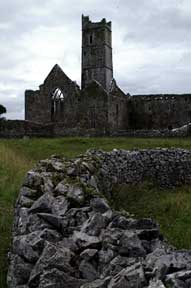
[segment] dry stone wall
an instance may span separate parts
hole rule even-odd
[[[134,184],[148,179],[166,187],[191,183],[191,151],[176,149],[158,149],[134,151],[114,150],[110,152],[91,150],[73,160],[67,160],[57,156],[39,162],[33,170],[28,172],[21,188],[15,209],[12,249],[9,254],[8,288],[15,288],[71,288],[121,288],[125,287],[140,288],[191,287],[191,253],[187,251],[177,251],[166,243],[160,233],[158,225],[150,219],[135,219],[130,217],[128,213],[125,215],[112,209],[104,195],[110,195],[112,185],[118,183],[129,183]]]
[[[26,136],[33,137],[52,137],[54,133],[54,127],[51,123],[47,124],[42,124],[28,121],[20,120],[1,120],[0,123],[0,138],[21,138]]]
[[[21,120],[0,120],[0,138],[21,138],[25,136],[32,137],[54,137],[77,136],[94,137],[101,136],[124,137],[170,137],[187,137],[191,136],[191,125],[190,123],[179,128],[171,130],[166,129],[164,130],[113,130],[115,129],[110,130],[105,126],[101,126],[102,122],[100,117],[99,126],[100,129],[90,128],[89,122],[86,123],[86,128],[81,128],[76,126],[75,128],[69,128],[65,126],[65,123],[61,122],[50,122],[46,124],[42,124],[34,122]],[[86,115],[86,118],[80,117],[83,118],[84,122],[88,119],[88,115]]]

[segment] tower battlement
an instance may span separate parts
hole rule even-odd
[[[107,22],[105,18],[104,17],[101,21],[97,22],[92,22],[89,17],[90,16],[86,16],[82,15],[82,30],[93,28],[95,29],[96,28],[107,28],[111,30],[111,21]]]

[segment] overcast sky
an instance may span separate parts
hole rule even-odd
[[[60,0],[48,0],[44,1],[34,0],[0,0],[0,103],[6,106],[8,111],[6,117],[10,119],[24,119],[24,89],[37,89],[54,65],[58,63],[69,77],[80,85],[81,45],[81,14],[88,15],[92,21],[99,21],[105,17],[108,21],[112,21],[114,76],[121,88],[127,93],[133,94],[164,93],[191,93],[191,0]]]

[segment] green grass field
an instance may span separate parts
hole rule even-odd
[[[46,158],[53,154],[61,154],[68,158],[72,158],[84,152],[90,148],[97,148],[109,151],[115,148],[126,149],[166,147],[166,148],[175,147],[191,149],[191,139],[156,139],[118,138],[60,138],[58,139],[36,139],[0,140],[0,287],[6,287],[7,253],[10,245],[11,227],[13,216],[13,209],[14,203],[18,194],[19,188],[22,183],[25,173],[35,165],[38,160]],[[114,189],[113,194],[113,204],[116,209],[125,209],[137,216],[152,217],[160,223],[161,229],[166,238],[174,245],[179,248],[186,248],[191,249],[191,187],[183,187],[178,189],[165,191],[153,186],[145,182],[142,186],[136,187],[128,187],[123,185]]]

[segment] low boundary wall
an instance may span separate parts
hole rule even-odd
[[[160,233],[158,225],[152,219],[135,219],[130,217],[128,213],[121,213],[112,209],[104,195],[109,195],[113,184],[122,183],[136,184],[148,178],[159,185],[167,187],[186,184],[191,184],[191,152],[183,149],[157,149],[135,151],[115,150],[107,152],[92,150],[72,160],[66,160],[58,156],[41,161],[34,170],[28,172],[21,188],[15,209],[12,248],[9,255],[8,288],[30,288],[61,287],[84,288],[105,288],[134,287],[145,288],[190,287],[191,279],[191,251],[178,251],[166,243]]]
[[[31,137],[54,137],[77,136],[82,136],[91,137],[102,136],[125,137],[187,137],[191,136],[191,125],[189,124],[179,128],[171,130],[165,129],[167,130],[118,130],[114,131],[110,130],[110,131],[92,129],[88,130],[85,130],[78,127],[74,128],[70,128],[64,127],[64,124],[60,122],[51,123],[43,124],[22,120],[0,120],[0,138],[21,138],[26,136]]]

